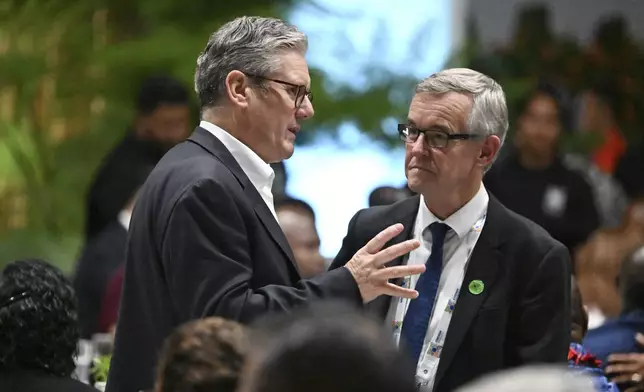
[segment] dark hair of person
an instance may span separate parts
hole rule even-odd
[[[77,318],[77,303],[71,283],[60,270],[44,261],[35,259],[15,261],[5,267],[0,276],[0,372],[10,372],[16,370],[38,370],[54,376],[69,377],[75,369],[74,357],[76,353],[79,337],[79,330]]]
[[[189,105],[189,95],[188,91],[184,85],[176,79],[166,76],[154,76],[146,79],[142,84],[139,91],[137,99],[137,108],[139,113],[145,115],[150,114],[163,105]]]
[[[289,209],[298,210],[306,214],[310,215],[315,222],[315,213],[312,207],[307,203],[305,201],[287,196],[279,198],[275,200],[275,210],[278,211],[282,209]]]
[[[252,350],[248,358],[249,365],[245,380],[254,392],[293,392],[297,391],[318,392],[376,392],[395,391],[400,392],[415,391],[414,369],[409,358],[395,346],[390,333],[386,332],[380,323],[368,317],[355,308],[343,303],[325,303],[321,302],[304,307],[293,313],[262,320],[255,327],[251,340]]]
[[[516,109],[518,117],[520,117],[525,113],[532,101],[539,97],[545,97],[550,98],[555,105],[557,110],[559,122],[564,131],[571,122],[570,114],[562,104],[562,98],[559,91],[552,84],[545,82],[541,82],[532,90],[521,99],[517,101]]]
[[[369,207],[388,205],[393,204],[409,196],[409,195],[405,189],[398,188],[390,186],[379,186],[373,190],[369,195],[368,199],[368,203]]]
[[[166,339],[159,363],[155,392],[235,392],[248,348],[246,331],[243,326],[233,321],[213,317],[194,321],[182,325]]]

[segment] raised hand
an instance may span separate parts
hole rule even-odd
[[[410,240],[382,249],[386,243],[402,232],[403,224],[395,224],[382,231],[367,243],[364,247],[359,250],[345,266],[350,271],[357,283],[364,302],[367,303],[382,295],[410,298],[415,298],[419,295],[416,290],[404,288],[389,282],[389,280],[422,273],[426,270],[424,265],[384,267],[387,262],[404,255],[419,247],[421,243],[417,240]]]

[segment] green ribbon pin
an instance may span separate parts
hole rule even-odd
[[[482,293],[484,290],[484,283],[480,280],[472,280],[469,284],[468,288],[469,288],[470,293],[474,295],[478,295]]]

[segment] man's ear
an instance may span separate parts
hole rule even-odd
[[[501,142],[499,137],[495,135],[491,135],[486,137],[481,148],[480,154],[478,158],[480,167],[487,167],[493,162],[495,158],[498,154],[501,146]]]
[[[234,70],[229,72],[225,80],[225,88],[228,99],[234,104],[244,108],[248,106],[248,100],[250,91],[250,87],[247,76],[238,70]]]

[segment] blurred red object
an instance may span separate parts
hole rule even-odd
[[[109,280],[103,300],[99,318],[99,331],[103,333],[112,333],[117,321],[120,301],[124,276],[124,267],[123,265],[116,270],[116,271]]]

